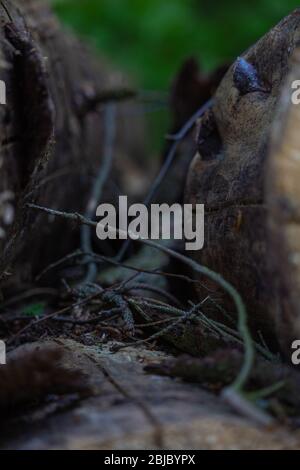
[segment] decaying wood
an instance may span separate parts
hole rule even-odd
[[[0,411],[2,419],[11,413],[15,413],[22,407],[38,403],[51,393],[61,395],[70,393],[87,394],[89,389],[87,381],[83,372],[65,368],[61,362],[65,352],[60,348],[55,345],[50,348],[41,347],[34,350],[23,348],[22,351],[16,351],[10,355],[7,365],[0,368]]]
[[[299,182],[300,174],[300,140],[299,136],[300,114],[300,107],[292,102],[293,82],[300,78],[300,52],[298,48],[293,55],[290,72],[287,78],[272,130],[272,145],[268,162],[268,178],[266,182],[266,193],[269,210],[270,244],[270,257],[273,270],[273,289],[277,296],[276,322],[279,339],[287,354],[290,354],[292,343],[300,337],[300,309],[299,305],[300,295],[300,190]]]
[[[203,118],[199,126],[198,153],[191,166],[186,189],[186,202],[206,204],[206,228],[204,249],[195,255],[198,261],[221,274],[239,290],[248,308],[249,322],[255,335],[260,330],[270,346],[277,347],[275,338],[279,339],[286,350],[290,349],[291,338],[299,333],[299,314],[290,305],[299,303],[300,293],[297,279],[293,281],[288,260],[291,238],[285,244],[280,253],[270,242],[268,226],[269,203],[273,193],[273,180],[275,185],[275,195],[279,192],[278,186],[284,181],[288,187],[296,181],[298,172],[294,172],[294,177],[289,183],[289,161],[284,164],[278,163],[279,157],[274,155],[276,175],[270,173],[266,163],[270,145],[270,134],[276,111],[283,87],[289,92],[286,81],[290,68],[290,60],[298,45],[300,30],[300,11],[296,10],[272,30],[233,64],[217,90],[212,108]],[[276,223],[278,228],[284,226],[281,232],[297,238],[297,225],[289,225],[283,215],[290,203],[281,206],[281,218],[279,223],[278,196],[275,204],[277,208]],[[291,139],[289,131],[285,134],[286,121],[282,113],[275,132],[279,148]],[[276,268],[281,274],[281,291],[277,294],[273,281],[274,271],[273,259],[277,257]],[[223,298],[223,305],[231,314],[232,306],[227,298]],[[281,297],[282,313],[278,313],[280,303],[277,297]],[[293,204],[297,199],[298,192],[294,191]],[[288,160],[284,150],[281,158]],[[209,285],[213,290],[218,291],[217,286]],[[266,198],[266,184],[269,190]],[[270,160],[274,158],[272,150]],[[277,324],[278,314],[281,320]]]
[[[33,351],[38,347],[64,347],[64,366],[72,370],[82,370],[94,388],[94,395],[51,415],[51,407],[40,404],[22,417],[12,433],[9,422],[5,426],[5,434],[1,434],[1,448],[10,449],[139,449],[298,449],[300,442],[299,431],[292,433],[280,427],[271,431],[258,427],[249,420],[233,415],[229,408],[216,396],[203,390],[197,386],[172,380],[168,377],[159,377],[145,374],[143,370],[145,365],[168,358],[161,353],[137,348],[117,353],[112,355],[106,348],[87,347],[71,341],[57,340],[59,342],[28,345]]]
[[[202,359],[185,356],[169,359],[161,363],[150,365],[146,368],[147,372],[179,378],[189,382],[199,383],[216,391],[221,391],[226,386],[231,384],[238,373],[241,367],[243,360],[243,353],[237,349],[228,349],[218,350],[214,353]],[[261,357],[257,358],[255,366],[251,372],[247,385],[248,392],[253,391],[254,394],[262,390],[268,390],[274,387],[273,392],[269,394],[279,399],[283,410],[286,405],[286,417],[290,412],[292,416],[298,415],[300,410],[300,377],[297,371],[293,368],[279,362],[273,362],[265,361]]]
[[[71,35],[63,30],[45,3],[38,0],[20,1],[3,0],[0,4],[0,29],[1,79],[5,81],[7,88],[7,105],[0,108],[1,160],[1,178],[0,189],[1,213],[0,274],[17,271],[10,264],[17,258],[19,268],[17,272],[28,280],[32,272],[78,247],[78,232],[66,231],[64,222],[54,226],[49,219],[44,225],[35,214],[29,214],[26,203],[35,201],[55,207],[85,212],[92,185],[103,157],[105,136],[105,105],[108,100],[117,100],[132,96],[124,78],[113,71],[101,61],[93,59],[92,54]],[[119,166],[120,172],[113,170],[117,184],[128,152],[132,155],[142,155],[139,145],[141,134],[138,128],[135,137],[128,130],[132,124],[127,121],[124,105],[119,104],[117,108],[117,146],[113,152],[119,161],[121,147],[123,161]],[[107,183],[103,201],[111,201],[115,196],[116,189]]]
[[[37,325],[50,326],[45,333],[52,337],[50,321],[80,327],[104,323],[88,337],[98,346],[89,347],[68,340],[58,339],[20,347],[10,356],[7,368],[0,370],[0,447],[26,449],[157,449],[300,448],[300,434],[276,425],[272,430],[259,427],[251,419],[238,417],[219,396],[202,390],[199,385],[208,385],[218,392],[229,384],[238,402],[236,409],[251,405],[240,392],[279,385],[280,399],[299,414],[299,373],[277,363],[262,338],[276,348],[278,340],[287,351],[294,334],[300,333],[298,251],[297,125],[300,111],[290,105],[287,90],[300,71],[298,54],[288,79],[291,58],[298,46],[300,31],[300,10],[284,20],[232,66],[218,88],[211,107],[201,119],[197,141],[198,153],[191,167],[186,192],[187,202],[206,204],[206,248],[195,256],[201,265],[169,248],[144,240],[143,244],[156,249],[190,267],[203,286],[197,288],[200,301],[183,305],[162,287],[144,283],[110,281],[96,278],[100,257],[91,255],[92,246],[89,240],[76,256],[85,257],[90,267],[88,280],[101,282],[90,297],[86,291],[69,288],[67,305],[49,313],[19,329],[8,344],[15,345],[15,340]],[[114,93],[115,77],[105,67],[94,62],[85,48],[62,30],[45,5],[37,0],[0,2],[0,69],[7,86],[8,105],[0,108],[0,168],[2,175],[0,186],[1,245],[0,274],[22,265],[21,276],[28,277],[27,264],[33,271],[48,264],[47,273],[59,265],[55,261],[79,246],[80,223],[88,229],[82,232],[85,243],[96,223],[92,219],[99,193],[103,202],[115,198],[111,186],[102,191],[111,169],[112,139],[108,138],[106,155],[100,155],[108,133],[105,112],[97,105],[133,96],[126,87]],[[183,70],[175,89],[182,97],[174,125],[176,129],[198,106],[183,89],[191,83],[200,91],[201,86],[194,64],[190,63],[193,73],[190,83]],[[161,352],[145,350],[146,345],[162,339],[180,350],[203,358],[171,358]],[[123,337],[125,323],[133,336],[136,320],[146,321],[146,338]],[[106,345],[100,336],[101,328],[128,342]],[[146,374],[144,366],[150,371],[194,381],[194,385]],[[182,182],[188,161],[183,157],[172,170]],[[194,148],[190,125],[181,148],[182,155]],[[239,294],[245,299],[256,342],[252,342],[248,331],[244,306]],[[91,183],[102,161],[105,170],[98,180],[96,192],[91,191]],[[152,292],[167,303],[136,295],[140,290]],[[118,134],[118,147],[131,145],[130,138]],[[87,318],[76,317],[76,309],[80,306],[87,310]],[[117,315],[115,326],[103,322],[105,310],[109,319]],[[180,197],[176,187],[169,195],[172,202]],[[89,302],[98,299],[94,312],[88,312]],[[121,174],[125,160],[119,158],[117,166]],[[119,271],[101,274],[120,275],[120,263],[116,262]],[[72,233],[68,221],[79,225]],[[214,304],[212,318],[206,303]],[[269,146],[272,127],[274,136],[271,151]],[[254,349],[261,354],[254,363]],[[213,357],[210,352],[225,348]],[[204,99],[200,93],[197,99],[201,105]],[[221,296],[214,282],[223,288]],[[155,265],[149,275],[162,266]],[[57,303],[67,298],[57,296]],[[51,224],[56,216],[60,223]],[[86,339],[84,328],[80,339]]]

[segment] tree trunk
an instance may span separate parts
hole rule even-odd
[[[291,180],[287,169],[290,158],[281,152],[282,160],[287,159],[286,166],[281,163],[279,173],[278,154],[272,152],[269,159],[274,170],[271,174],[266,163],[269,152],[270,134],[282,89],[286,89],[286,96],[290,91],[290,84],[285,84],[290,68],[290,59],[296,47],[300,28],[300,11],[296,10],[272,30],[233,64],[218,88],[212,109],[203,117],[199,126],[198,153],[191,166],[186,189],[186,202],[206,204],[206,233],[204,250],[196,254],[197,260],[221,274],[238,289],[244,300],[248,310],[249,320],[254,336],[261,332],[269,344],[277,348],[276,337],[283,346],[286,352],[291,351],[291,338],[299,336],[299,308],[292,308],[291,303],[298,306],[300,292],[298,283],[291,274],[289,258],[292,240],[285,240],[284,246],[277,244],[275,251],[268,225],[268,218],[271,210],[277,228],[276,239],[291,231],[291,227],[282,215],[286,210],[286,205],[281,205],[281,216],[278,211],[279,199],[276,195],[276,215],[270,204],[273,193],[278,191],[282,178],[287,186],[297,179],[298,169]],[[285,129],[286,121],[281,112],[276,127],[276,140],[283,145],[290,140],[289,130]],[[217,286],[208,285],[230,313],[234,312],[234,307],[228,298],[222,298]],[[281,292],[274,283],[274,273],[281,278]],[[292,197],[299,203],[296,190]],[[200,296],[207,295],[207,290],[201,290]],[[275,267],[273,261],[277,257]]]
[[[37,384],[28,383],[27,377],[33,376],[38,383],[39,375],[34,373],[48,356],[48,366],[41,375],[44,380],[42,392],[52,393],[59,383],[63,372],[67,377],[60,395],[49,402],[35,400],[35,406],[20,416],[1,420],[0,431],[0,449],[38,450],[78,450],[197,449],[213,450],[240,449],[248,450],[267,449],[277,450],[284,449],[299,449],[300,435],[299,429],[291,432],[281,425],[271,430],[260,426],[248,418],[234,415],[229,407],[213,393],[204,390],[194,384],[183,383],[167,377],[155,377],[145,374],[142,367],[168,358],[165,354],[140,348],[131,348],[113,355],[105,348],[101,349],[85,346],[70,340],[59,340],[59,346],[64,354],[56,368],[49,364],[49,350],[53,352],[58,348],[57,341],[53,342],[34,343],[18,349],[13,353],[16,360],[10,367],[19,370],[18,381],[14,380],[11,386],[11,396],[16,388],[16,382],[23,393],[21,397],[29,399],[29,405],[36,398]],[[31,362],[29,371],[25,367],[29,355]],[[83,387],[90,390],[85,392],[85,396],[81,393]],[[9,368],[5,378],[9,378]]]
[[[28,209],[26,203],[36,203],[63,210],[85,212],[93,181],[103,157],[103,148],[105,120],[105,110],[98,106],[98,101],[110,90],[124,85],[124,79],[93,58],[87,49],[78,41],[63,30],[44,2],[35,1],[5,1],[0,4],[0,29],[1,77],[7,88],[7,105],[0,106],[1,158],[1,174],[0,189],[1,213],[0,274],[5,277],[8,270],[26,277],[41,267],[78,247],[78,231],[74,234],[66,223],[59,221],[53,224],[53,220],[42,218]],[[122,119],[122,128],[117,137],[118,146],[126,153],[126,148],[133,154],[140,153],[138,138],[127,132],[131,123],[124,122],[121,104],[117,110],[118,124]],[[104,200],[111,200],[116,189],[108,183]],[[11,264],[16,258],[21,269],[16,270]]]
[[[299,160],[300,152],[299,126],[300,122],[300,106],[293,103],[291,99],[293,91],[292,85],[294,81],[299,80],[300,74],[300,52],[298,48],[293,56],[291,70],[286,81],[272,130],[272,144],[267,169],[269,177],[266,182],[266,191],[269,210],[269,228],[270,255],[273,277],[273,290],[276,294],[276,302],[277,308],[275,318],[279,339],[287,355],[291,356],[291,344],[300,338],[300,309],[299,305],[300,293],[300,233],[299,229],[300,211],[300,190],[299,186],[300,170]]]

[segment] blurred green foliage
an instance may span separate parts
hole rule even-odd
[[[254,42],[284,16],[297,6],[297,0],[116,0],[53,0],[55,8],[62,19],[80,33],[90,39],[111,61],[131,74],[141,86],[149,88],[167,88],[178,67],[186,57],[193,55],[198,58],[205,69],[209,69],[224,61],[231,60]]]
[[[22,312],[24,316],[35,317],[41,316],[44,312],[46,306],[46,302],[40,302],[36,303],[33,303],[25,307]]]

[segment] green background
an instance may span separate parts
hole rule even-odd
[[[198,58],[205,69],[210,69],[224,61],[231,60],[254,42],[284,16],[299,5],[296,0],[248,0],[243,2],[235,0],[53,0],[55,8],[63,21],[85,36],[114,63],[134,77],[140,86],[153,89],[167,89],[173,76],[184,59],[192,55]]]

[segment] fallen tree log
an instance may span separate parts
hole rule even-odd
[[[124,89],[124,97],[129,96],[125,79],[98,60],[94,60],[88,49],[70,34],[63,30],[45,3],[37,0],[23,1],[4,0],[0,5],[0,77],[6,84],[7,104],[0,107],[1,163],[0,199],[1,203],[0,275],[5,278],[7,270],[21,275],[28,280],[33,272],[79,246],[79,236],[67,227],[65,223],[51,224],[51,219],[44,224],[37,214],[30,214],[26,204],[32,202],[67,210],[85,212],[93,182],[103,158],[105,135],[105,107],[100,105],[114,100],[114,90],[116,90],[116,100],[123,98],[118,91]],[[136,136],[127,131],[133,123],[127,122],[123,105],[116,104],[117,146],[122,149],[122,157],[127,151],[132,155],[142,154],[139,139],[142,135],[137,128]],[[117,195],[113,184],[106,184],[103,201],[110,201]],[[114,168],[115,179],[118,183],[118,174]],[[18,267],[11,265],[16,258]]]
[[[59,348],[64,354],[57,367],[67,369],[69,381],[52,402],[47,401],[47,390],[43,383],[44,398],[17,417],[13,415],[7,420],[2,420],[0,432],[0,449],[39,450],[52,449],[75,450],[191,449],[219,450],[224,449],[264,450],[299,449],[300,430],[289,431],[286,427],[279,425],[272,429],[266,429],[245,418],[234,415],[229,407],[217,396],[202,389],[194,384],[181,383],[168,377],[157,377],[145,374],[142,367],[169,358],[165,354],[141,348],[134,348],[112,355],[108,348],[87,347],[73,341],[60,339],[56,341],[30,344],[17,349],[14,353],[20,368],[28,355],[32,358],[36,355],[44,357],[52,350]],[[24,381],[23,397],[36,397],[33,392],[35,384]],[[90,395],[79,393],[88,385],[91,389]],[[48,392],[53,392],[53,384],[48,382]]]
[[[300,167],[299,163],[300,147],[299,131],[300,117],[300,106],[292,101],[293,85],[300,76],[300,52],[298,48],[293,55],[291,69],[286,81],[272,129],[272,142],[267,167],[268,177],[266,181],[266,195],[269,212],[269,223],[268,227],[273,290],[276,294],[276,312],[275,317],[279,339],[287,354],[290,354],[292,343],[300,338],[300,310],[299,306],[300,292],[300,259],[299,255],[300,247],[300,233],[299,229],[300,199],[299,187]]]
[[[287,234],[291,234],[291,224],[281,197],[282,187],[293,188],[294,192],[289,192],[288,202],[298,207],[299,200],[296,182],[298,172],[296,160],[293,166],[295,173],[291,179],[289,146],[294,144],[294,150],[300,146],[299,138],[291,139],[289,113],[298,114],[299,110],[294,110],[288,97],[291,93],[290,82],[287,78],[290,68],[290,60],[297,46],[300,29],[300,11],[296,10],[272,30],[233,64],[217,90],[212,108],[201,120],[197,139],[198,153],[192,162],[186,187],[186,202],[206,204],[205,248],[195,256],[199,262],[220,273],[239,290],[246,304],[253,333],[257,338],[259,331],[271,347],[277,348],[279,341],[288,355],[291,350],[291,340],[299,338],[299,284],[292,274],[290,257],[298,246],[294,236],[294,246]],[[230,314],[234,312],[231,302],[221,294],[217,286],[210,283],[206,285]],[[277,145],[270,150],[270,138],[272,131]],[[271,214],[275,231],[269,229],[268,219]],[[281,289],[274,281],[274,276],[281,279]],[[286,97],[284,103],[280,99],[283,88]],[[199,292],[202,299],[206,291],[200,288]],[[293,76],[297,75],[299,69],[294,69]],[[279,114],[274,123],[276,109]]]

